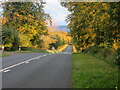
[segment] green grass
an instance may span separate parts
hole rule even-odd
[[[118,86],[118,70],[117,66],[115,67],[114,65],[114,67],[107,63],[103,60],[100,60],[92,56],[87,54],[80,53],[78,54],[73,54],[72,59],[73,60],[72,63],[73,64],[72,71],[72,88],[116,88],[114,87]]]
[[[16,53],[49,53],[46,51],[34,50],[30,50],[32,51],[13,51]]]
[[[0,57],[11,56],[8,54],[0,54]]]
[[[16,50],[18,51],[11,51],[9,52],[18,53],[48,53],[48,51],[35,50],[28,51],[24,51],[20,50],[22,51]],[[11,55],[6,53],[2,54],[0,52],[0,57],[11,56]]]

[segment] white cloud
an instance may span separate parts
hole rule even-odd
[[[46,0],[47,5],[46,3],[45,7],[45,11],[52,16],[54,22],[55,22],[59,25],[66,25],[65,18],[69,13],[66,8],[65,8],[61,6],[59,1],[57,0]]]

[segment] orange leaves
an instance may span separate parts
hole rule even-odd
[[[21,12],[23,13],[27,13],[26,12],[22,10]]]
[[[3,26],[7,21],[7,18],[1,17],[0,18],[0,24],[1,22]]]
[[[33,18],[35,17],[29,14],[28,16],[32,18]]]
[[[25,28],[21,27],[16,30],[20,31],[21,33],[25,32]]]
[[[18,12],[15,12],[14,15],[19,16],[20,16]]]
[[[25,26],[21,26],[20,28],[16,29],[22,33],[28,34],[32,34],[33,36],[37,34],[37,32],[35,28],[37,27],[27,24],[23,25]]]
[[[34,19],[28,18],[25,19],[28,20],[30,22],[34,21]]]
[[[3,9],[3,17],[7,17],[6,18],[2,18],[1,16],[0,21],[3,25],[4,23],[4,28],[8,28],[8,29],[13,27],[15,31],[16,29],[19,33],[20,42],[21,46],[27,46],[25,47],[29,46],[34,47],[34,46],[39,44],[41,41],[39,40],[40,35],[42,35],[46,34],[48,30],[46,28],[46,24],[45,20],[46,14],[43,9],[43,7],[39,7],[38,8],[39,4],[35,4],[31,2],[23,2],[25,3],[17,2],[10,2],[9,4],[9,2],[2,5],[4,6]],[[54,41],[50,39],[52,38],[47,38],[49,43],[52,41],[52,42]]]
[[[115,51],[116,50],[119,48],[120,48],[120,42],[119,41],[120,39],[118,40],[113,39],[113,42],[112,47]]]
[[[33,18],[35,17],[29,14],[28,16],[20,14],[17,12],[15,12],[14,15],[17,16],[16,19],[23,20],[27,20],[29,22],[35,21]],[[23,10],[22,12],[24,12]]]
[[[101,3],[103,8],[101,9],[106,10],[108,10],[109,6],[109,4],[105,3]]]

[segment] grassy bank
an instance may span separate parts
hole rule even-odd
[[[48,51],[35,50],[27,51],[21,51],[23,50],[19,51],[20,50],[16,51],[13,52],[17,53],[48,53]]]
[[[72,80],[72,88],[116,88],[114,87],[118,86],[118,70],[117,66],[114,66],[114,67],[107,63],[103,60],[100,60],[94,57],[87,54],[80,53],[78,54],[73,54],[72,61],[73,59],[73,69],[72,67],[73,72],[72,77],[73,75]]]
[[[6,54],[1,54],[0,52],[0,57],[10,56],[11,55],[4,53]]]
[[[0,53],[0,57],[11,56],[10,52],[11,53],[48,53],[48,51],[35,50],[27,51],[19,50],[21,51],[17,50],[18,51],[9,51],[9,52],[8,54],[6,50],[4,54]]]
[[[57,53],[61,52],[66,49],[66,48],[68,45],[69,44],[66,44],[59,46],[58,49],[52,50],[46,50],[50,53]]]

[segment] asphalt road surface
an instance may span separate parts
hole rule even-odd
[[[71,70],[72,66],[71,59],[71,46],[68,46],[63,52],[54,54],[44,53],[32,53],[18,54],[11,56],[3,57],[2,61],[3,63],[3,68],[0,72],[2,72],[2,88],[71,88]]]

